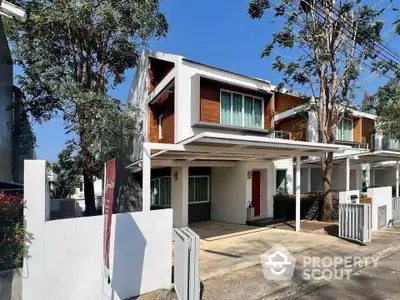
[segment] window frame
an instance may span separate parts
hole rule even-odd
[[[342,120],[338,123],[336,127],[336,131],[337,131],[340,124],[342,124],[342,121],[346,120],[351,121],[351,139],[350,141],[348,140],[344,140],[343,137],[343,128],[342,131],[342,135],[340,140],[337,141],[349,142],[354,142],[354,135],[353,137],[354,131],[353,133],[354,127],[353,129],[354,124],[354,120],[351,118],[342,118]],[[337,140],[336,137],[335,135],[335,140]]]
[[[154,178],[150,180],[150,183],[154,181],[155,183],[157,180],[158,184],[159,192],[158,196],[159,197],[160,197],[161,181],[161,179],[166,178],[170,178],[171,186],[172,184],[172,177],[170,176],[163,176],[155,178]],[[172,203],[172,192],[171,190],[171,195],[170,199],[171,203],[166,205],[156,204],[151,203],[151,205],[162,206],[167,207],[171,207]],[[160,200],[158,197],[158,201],[159,203],[160,201]],[[150,185],[151,187],[151,184]],[[151,199],[150,200],[151,202]]]
[[[282,168],[278,168],[276,169],[275,182],[275,193],[278,193],[278,189],[277,185],[278,181],[278,172],[281,171],[285,171],[285,180],[284,178],[285,183],[284,190],[284,194],[287,194],[288,192],[288,186],[287,188],[288,183],[287,176],[288,176],[287,172],[288,174],[288,169]]]
[[[220,95],[219,99],[220,105],[219,110],[220,108],[220,123],[221,125],[225,125],[243,128],[260,129],[264,129],[264,118],[265,102],[264,104],[265,99],[258,96],[250,95],[252,94],[243,93],[221,88],[219,93]],[[245,96],[253,98],[252,112],[253,118],[254,116],[254,110],[255,104],[254,106],[255,99],[257,99],[261,101],[261,127],[251,127],[245,126],[245,106],[244,104],[245,100]],[[230,99],[230,123],[232,124],[222,124],[222,116],[221,112],[222,108],[222,100],[221,102],[223,92],[231,94]],[[232,125],[233,115],[233,94],[235,94],[240,95],[242,99],[241,102],[242,102],[241,109],[241,124],[240,126],[236,125]]]
[[[192,176],[188,176],[188,204],[195,204],[208,203],[212,202],[210,200],[210,183],[211,185],[210,179],[210,175],[194,175]],[[199,201],[191,202],[189,198],[189,192],[190,194],[189,187],[189,179],[191,178],[207,178],[207,201]],[[194,180],[194,184],[195,186],[195,182]]]

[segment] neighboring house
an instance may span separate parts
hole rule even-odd
[[[174,226],[186,226],[191,222],[210,220],[224,221],[242,224],[246,223],[248,207],[253,205],[254,217],[273,217],[273,197],[278,191],[293,192],[293,157],[301,164],[300,157],[305,156],[320,155],[325,152],[336,152],[344,146],[303,142],[300,134],[288,134],[284,131],[291,126],[275,125],[274,114],[278,111],[284,111],[293,106],[293,102],[303,104],[303,100],[293,95],[275,91],[275,87],[268,81],[239,74],[190,60],[181,56],[163,53],[144,52],[129,93],[127,102],[139,106],[144,113],[137,126],[142,132],[142,138],[135,141],[133,156],[137,161],[129,167],[138,172],[145,164],[142,160],[142,141],[163,147],[182,144],[181,151],[166,150],[152,150],[150,194],[152,208],[170,206],[174,209]],[[143,189],[143,205],[146,206],[148,191]],[[147,172],[143,172],[143,178],[146,182],[147,189]]]
[[[19,88],[13,85],[13,63],[2,23],[0,18],[0,158],[0,181],[6,182],[23,183],[24,171],[24,159],[36,159],[35,149],[30,142],[32,134],[32,130],[28,120],[23,112],[22,100],[23,96]]]
[[[352,147],[339,154],[334,154],[334,167],[332,173],[332,188],[335,190],[346,190],[346,158],[351,157],[349,177],[349,190],[356,190],[365,191],[368,186],[381,186],[396,185],[396,160],[400,160],[400,143],[390,138],[375,133],[377,115],[366,113],[351,109],[344,119],[337,125],[335,144],[346,145]],[[277,111],[274,117],[275,123],[275,128],[280,128],[291,133],[294,138],[298,140],[313,142],[317,142],[319,137],[316,112],[308,111],[306,105],[296,101],[291,101],[291,105],[287,105],[284,110]],[[303,161],[301,172],[302,175],[301,188],[302,193],[322,191],[322,172],[320,158],[314,157],[306,157]]]
[[[0,181],[9,182],[13,181],[12,166],[13,149],[12,148],[12,133],[9,124],[11,124],[12,118],[12,114],[9,108],[12,103],[13,75],[13,62],[1,19],[0,17],[0,158]]]

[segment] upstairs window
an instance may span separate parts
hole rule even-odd
[[[251,96],[233,92],[225,91],[221,91],[220,119],[220,123],[225,125],[229,125],[245,127],[256,128],[263,128],[263,99]]]
[[[336,140],[347,141],[353,141],[353,130],[352,132],[353,125],[353,121],[350,119],[342,119],[340,123],[338,124],[336,132]]]

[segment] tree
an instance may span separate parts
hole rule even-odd
[[[56,176],[56,180],[49,182],[54,188],[52,191],[52,198],[57,199],[62,199],[70,197],[75,193],[75,188],[79,186],[82,180],[80,174],[82,174],[82,164],[79,156],[76,155],[73,145],[70,144],[58,154],[58,161],[54,163],[49,163],[48,167]]]
[[[63,117],[65,131],[73,137],[68,144],[82,159],[82,173],[84,180],[84,190],[87,213],[91,215],[96,213],[94,196],[93,177],[101,173],[104,162],[118,154],[122,146],[135,137],[135,115],[139,112],[134,108],[125,106],[108,95],[108,90],[124,81],[126,70],[137,66],[140,51],[145,48],[148,40],[153,37],[159,38],[165,36],[168,30],[168,25],[164,15],[159,12],[159,0],[80,0],[76,1],[62,0],[57,1],[45,0],[20,0],[16,3],[28,11],[27,23],[9,23],[7,29],[13,52],[15,62],[22,67],[23,73],[19,78],[19,82],[26,94],[25,107],[38,123],[46,121],[59,114]]]
[[[376,43],[381,41],[382,22],[376,19],[384,12],[360,1],[310,0],[283,0],[275,2],[266,0],[251,0],[248,11],[250,16],[255,19],[259,19],[263,17],[265,11],[270,10],[274,11],[274,19],[283,19],[283,24],[281,30],[273,34],[271,43],[266,46],[261,57],[274,55],[273,69],[283,74],[283,82],[277,87],[281,91],[284,85],[292,89],[297,86],[308,86],[316,102],[312,102],[310,98],[306,98],[309,104],[307,110],[315,110],[318,120],[319,142],[326,143],[334,143],[337,125],[349,111],[350,105],[355,96],[358,81],[364,62],[376,58],[378,51]],[[333,163],[333,153],[326,153],[322,159],[323,185],[324,198],[323,221],[332,221],[332,202],[331,183]],[[296,52],[296,58],[286,57],[272,52],[278,47],[285,49],[285,53],[291,50]]]
[[[362,112],[371,113],[373,109],[372,97],[369,95],[367,91],[365,91],[364,94],[362,103],[361,108],[361,110]]]

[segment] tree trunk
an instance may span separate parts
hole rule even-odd
[[[330,153],[325,154],[324,158],[322,162],[323,182],[323,194],[324,198],[323,202],[323,206],[322,221],[327,222],[332,222],[332,196],[331,183],[333,164],[333,153],[329,152]]]
[[[92,175],[86,170],[85,171],[85,166],[84,169],[83,173],[84,183],[84,187],[85,207],[86,205],[85,214],[86,216],[90,216],[97,215],[95,200],[94,189],[94,184]]]

